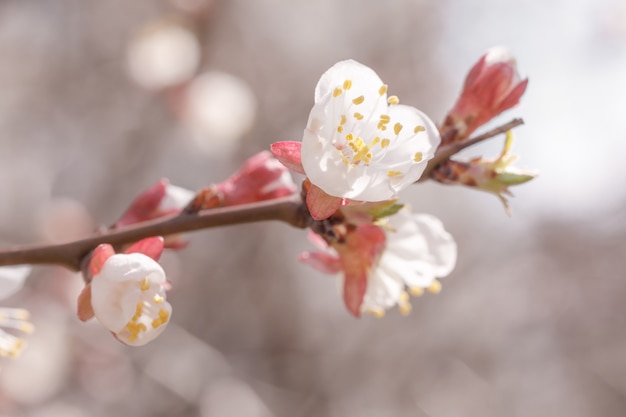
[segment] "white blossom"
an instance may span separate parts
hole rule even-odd
[[[362,201],[381,201],[394,198],[398,191],[419,179],[428,162],[434,155],[440,140],[437,128],[425,114],[413,107],[398,104],[397,96],[387,96],[387,87],[372,69],[352,60],[337,63],[321,76],[315,91],[315,102],[303,135],[301,156],[304,170],[311,183],[322,189],[328,195]]]
[[[169,320],[171,313],[171,305],[165,300],[165,288],[166,276],[161,266],[151,258],[141,253],[114,254],[107,259],[99,273],[94,276],[91,285],[91,302],[94,314],[101,323],[117,336],[119,340],[129,345],[136,346],[145,344],[157,337],[164,329]]]

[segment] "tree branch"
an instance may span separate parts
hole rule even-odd
[[[80,271],[82,259],[99,244],[108,243],[114,246],[119,246],[153,236],[163,236],[214,227],[262,221],[275,220],[282,221],[298,228],[304,228],[308,226],[310,219],[299,195],[295,195],[278,199],[249,204],[205,210],[195,213],[182,213],[178,215],[169,216],[129,226],[119,230],[112,230],[100,235],[63,244],[45,245],[12,248],[0,252],[0,266],[23,264],[55,264],[63,266],[71,270]]]
[[[524,124],[523,118],[516,118],[509,122],[480,135],[462,142],[455,143],[439,148],[436,154],[428,163],[421,177],[417,182],[421,182],[427,180],[430,176],[431,172],[440,164],[444,162],[457,153],[466,148],[493,137],[506,132],[511,129]]]

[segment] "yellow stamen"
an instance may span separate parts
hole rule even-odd
[[[153,298],[153,299],[156,304],[160,304],[161,303],[164,301],[164,297],[161,296],[157,294],[155,294]]]
[[[387,176],[390,177],[394,177],[404,174],[400,171],[390,170],[387,172]]]
[[[362,95],[358,97],[353,99],[352,102],[356,105],[358,105],[364,102],[365,97]]]
[[[385,310],[381,308],[368,308],[370,309],[366,309],[364,312],[373,316],[377,318],[383,318],[385,315]]]
[[[333,97],[337,97],[342,94],[343,90],[339,88],[335,88],[333,92]]]
[[[414,133],[416,134],[422,131],[425,131],[425,127],[420,125],[419,125],[414,128]]]
[[[150,287],[150,283],[147,277],[144,277],[141,283],[141,290],[143,291],[147,291]]]
[[[156,328],[166,323],[169,319],[169,314],[167,310],[163,309],[159,310],[159,317],[153,320],[152,323],[152,328]]]
[[[345,90],[349,90],[351,88],[352,84],[352,80],[345,80],[343,84],[343,89]]]
[[[387,100],[390,105],[396,105],[400,103],[398,96],[392,95],[394,96],[389,96]]]
[[[390,143],[390,139],[386,138],[381,141],[381,148],[386,148]]]
[[[397,136],[400,133],[403,127],[402,124],[398,123],[397,122],[394,126],[394,132]]]
[[[424,293],[424,289],[420,287],[410,287],[409,290],[409,292],[412,296],[417,297],[422,296]]]
[[[337,128],[337,132],[339,133],[342,133],[343,131],[343,126],[339,125]]]
[[[400,297],[398,301],[398,306],[400,313],[404,315],[408,315],[411,312],[412,308],[409,295],[406,291],[403,291],[400,295]]]
[[[379,95],[382,96],[386,94],[388,89],[388,86],[386,85],[382,85],[379,89]]]
[[[420,152],[416,152],[413,159],[415,163],[416,162],[420,162],[423,158],[423,154]]]
[[[436,294],[440,293],[442,289],[442,285],[441,284],[438,280],[434,280],[430,286],[426,289],[431,293]]]
[[[358,120],[362,120],[364,117],[361,113],[355,112],[353,116],[354,116],[354,118]]]

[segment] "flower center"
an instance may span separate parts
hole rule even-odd
[[[425,127],[420,125],[415,126],[412,134],[404,133],[401,137],[404,127],[400,122],[393,122],[391,116],[377,111],[379,100],[384,99],[387,93],[387,85],[381,85],[375,95],[375,102],[370,112],[365,114],[359,110],[368,99],[373,100],[372,96],[361,95],[350,100],[346,95],[353,85],[352,80],[345,80],[342,86],[334,89],[332,95],[333,102],[332,106],[333,114],[339,114],[339,120],[333,131],[332,143],[337,150],[342,161],[349,168],[362,164],[367,166],[378,161],[384,156],[391,145],[400,140],[410,140],[420,132],[425,131]],[[387,175],[391,177],[401,176],[405,173],[400,170],[388,170]],[[390,96],[387,100],[388,105],[395,105],[399,104],[398,96]],[[420,162],[423,157],[422,152],[416,152],[412,158],[414,163]]]
[[[169,312],[163,308],[157,308],[159,304],[163,303],[165,299],[160,293],[160,286],[153,287],[146,276],[141,282],[140,287],[141,291],[141,296],[140,300],[136,305],[135,313],[129,322],[126,324],[125,329],[128,333],[127,338],[130,342],[137,340],[142,332],[146,332],[151,329],[155,329],[167,323],[169,319]]]

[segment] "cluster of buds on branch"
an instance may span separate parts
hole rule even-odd
[[[504,49],[497,48],[486,53],[469,72],[459,98],[439,127],[424,113],[399,101],[371,68],[352,60],[340,61],[324,73],[315,88],[314,101],[301,141],[278,142],[246,161],[240,170],[224,181],[195,192],[160,181],[139,195],[115,224],[91,238],[60,245],[28,247],[0,252],[0,265],[55,263],[83,272],[86,285],[78,300],[78,316],[82,321],[94,317],[125,345],[143,345],[159,335],[170,320],[173,308],[166,299],[167,280],[158,260],[164,248],[180,250],[188,244],[181,233],[203,228],[275,219],[309,231],[309,237],[319,251],[301,253],[299,260],[325,273],[337,275],[346,308],[356,317],[365,313],[380,317],[395,306],[404,315],[411,311],[410,297],[442,291],[440,279],[450,274],[457,263],[457,245],[435,216],[414,213],[399,200],[399,192],[430,178],[444,184],[459,184],[493,192],[507,205],[503,195],[511,194],[508,187],[531,180],[536,174],[513,167],[511,128],[521,124],[519,119],[477,137],[470,137],[476,129],[518,103],[529,82],[520,78],[513,59]],[[502,133],[506,134],[503,153],[493,160],[476,158],[464,162],[451,159],[459,150]],[[0,309],[0,326],[30,330],[23,315]],[[15,355],[23,343],[21,339],[0,332],[0,355]],[[12,282],[11,291],[0,292],[0,297],[18,289],[29,271],[23,268]],[[300,193],[288,171],[305,176]],[[9,276],[16,270],[4,269]]]

